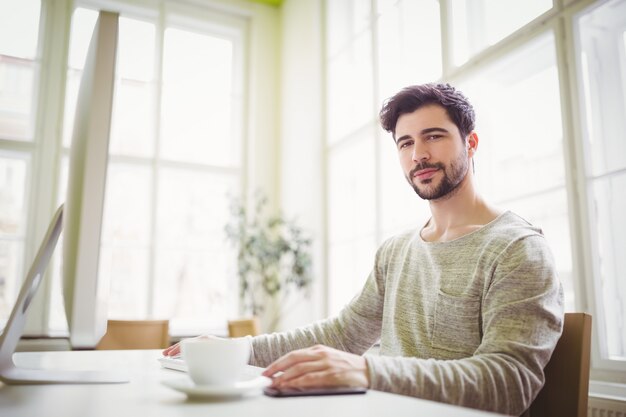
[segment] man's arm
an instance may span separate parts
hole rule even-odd
[[[387,244],[385,242],[377,252],[375,265],[360,293],[335,317],[318,322],[308,326],[286,332],[252,337],[252,352],[251,364],[265,367],[292,351],[311,347],[317,345],[322,345],[346,352],[360,355],[367,351],[380,337],[384,296],[384,267],[380,260]]]

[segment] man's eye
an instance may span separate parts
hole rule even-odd
[[[440,136],[442,135],[429,135],[427,138],[427,140],[436,140],[442,137]]]
[[[400,145],[400,149],[403,149],[410,145],[413,142],[409,141],[405,141]]]

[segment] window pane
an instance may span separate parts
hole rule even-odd
[[[379,9],[380,16],[378,20],[378,56],[380,95],[383,99],[391,96],[405,86],[435,81],[441,77],[442,66],[439,5],[438,0],[402,0],[385,9]],[[416,42],[417,39],[428,39],[428,42]],[[419,20],[420,24],[415,24],[415,20]]]
[[[580,52],[583,86],[585,98],[587,144],[586,153],[589,157],[591,175],[596,176],[626,168],[626,142],[623,134],[626,130],[626,44],[625,36],[626,20],[614,18],[626,14],[626,2],[612,1],[581,17],[578,22],[581,48]]]
[[[326,15],[327,45],[328,57],[332,57],[338,54],[342,50],[349,46],[355,38],[370,26],[371,6],[371,0],[345,0],[339,1],[327,0],[325,5],[326,9]]]
[[[149,280],[149,249],[130,245],[125,245],[117,241],[115,246],[108,245],[103,242],[100,249],[99,270],[99,280],[109,284],[110,293],[107,301],[108,311],[108,317],[112,319],[139,320],[154,317],[148,316]]]
[[[22,280],[22,268],[24,245],[23,241],[11,241],[4,239],[0,239],[0,329],[3,329],[8,320],[19,291]]]
[[[2,153],[0,157],[0,329],[8,318],[23,278],[23,267],[22,269],[24,245],[25,221],[27,211],[25,190],[27,190],[27,183],[28,161],[27,157]]]
[[[36,76],[39,67],[36,59],[39,32],[40,0],[28,0],[20,1],[0,0],[0,138],[16,140],[33,140],[34,124],[36,108]]]
[[[27,60],[34,60],[37,55],[37,48],[39,32],[40,4],[40,0],[22,0],[18,1],[10,0],[0,0],[0,55],[6,55]]]
[[[597,242],[597,249],[596,253],[599,276],[597,281],[601,299],[601,306],[604,310],[604,322],[606,337],[606,346],[609,358],[626,360],[626,333],[624,329],[626,325],[626,311],[623,307],[626,299],[626,281],[623,276],[626,269],[626,219],[624,215],[626,211],[626,173],[614,177],[598,180],[593,182],[594,211],[592,220]]]
[[[161,127],[161,156],[167,159],[224,166],[232,166],[238,162],[237,151],[239,138],[234,136],[232,111],[234,103],[239,101],[233,101],[233,41],[173,28],[169,28],[165,30],[163,76],[163,85]]]
[[[373,133],[370,128],[360,134],[363,138],[349,140],[331,151],[328,157],[328,242],[335,243],[354,240],[361,237],[373,234],[375,226],[375,172],[372,168],[375,164],[375,159],[373,141]]]
[[[624,34],[626,30],[626,21],[621,17],[626,15],[626,1],[606,1],[583,12],[574,20],[579,38],[577,42],[581,84],[581,89],[584,93],[584,101],[581,106],[584,113],[584,153],[587,164],[586,171],[587,183],[591,192],[589,228],[592,234],[594,279],[599,320],[600,335],[606,335],[600,344],[600,352],[609,359],[626,360],[626,334],[624,330],[626,323],[626,281],[623,274],[626,269],[626,222],[624,216],[626,212],[626,148],[623,133],[626,129],[626,88],[626,42]]]
[[[117,242],[138,245],[147,245],[151,242],[150,230],[151,226],[152,188],[151,170],[147,167],[110,162],[108,169],[103,220],[102,241],[112,246]]]
[[[118,79],[115,86],[111,125],[111,130],[109,152],[113,155],[119,155],[145,157],[152,157],[154,153],[155,137],[155,111],[154,84],[131,80]]]
[[[238,289],[234,248],[225,243],[224,226],[230,219],[228,194],[237,196],[238,180],[236,176],[226,176],[170,168],[160,171],[157,204],[157,239],[155,273],[155,314],[173,319],[172,326],[179,332],[191,329],[223,328],[227,319],[236,316]]]
[[[168,248],[156,250],[155,276],[156,280],[155,297],[155,315],[159,317],[169,317],[174,334],[193,334],[210,331],[224,332],[227,320],[238,316],[238,285],[235,268],[235,254],[227,245],[214,243],[197,250]]]
[[[329,307],[332,314],[338,312],[356,293],[365,281],[372,265],[376,248],[375,235],[375,217],[376,213],[375,196],[375,172],[372,168],[375,164],[374,144],[373,139],[374,135],[373,128],[363,130],[331,150],[328,157],[328,231],[329,263],[328,267],[329,281]]]
[[[481,141],[476,158],[476,177],[481,189],[491,200],[505,201],[528,194],[564,186],[565,176],[559,83],[556,63],[553,33],[548,33],[505,57],[495,64],[471,77],[461,84],[461,89],[469,98],[475,107],[477,118],[476,130]]]
[[[153,77],[153,73],[155,49],[155,24],[120,17],[120,24],[115,87],[111,126],[110,153],[116,155],[150,157],[154,155],[155,135],[155,83]]]
[[[154,60],[155,50],[155,24],[122,17],[119,18],[119,42],[117,58],[118,64],[117,69],[117,75],[125,79],[131,79],[139,81],[153,81]]]
[[[38,67],[35,62],[0,55],[0,137],[8,139],[21,140],[32,140],[35,112],[35,76]]]
[[[376,116],[373,105],[373,79],[371,55],[371,31],[367,30],[358,36],[348,47],[343,49],[340,54],[333,58],[328,63],[327,113],[328,121],[328,140],[331,144],[344,137],[353,133],[373,120]]]
[[[109,163],[107,178],[99,272],[101,278],[110,284],[110,293],[108,305],[109,317],[115,319],[146,319],[148,315],[148,299],[150,295],[148,291],[149,266],[150,262],[149,253],[151,238],[151,217],[152,195],[150,168],[116,163]]]
[[[456,65],[461,65],[474,55],[487,47],[496,43],[542,14],[552,8],[552,0],[450,0],[452,13],[453,60]]]
[[[229,195],[237,196],[238,185],[236,176],[219,175],[189,170],[165,168],[160,171],[157,204],[157,227],[159,242],[168,246],[202,247],[205,242],[217,240],[221,241],[225,237],[223,227],[230,220],[229,203]]]
[[[27,155],[12,155],[4,152],[0,154],[0,237],[18,237],[23,238],[25,233],[26,197],[27,186],[26,181],[29,162]]]

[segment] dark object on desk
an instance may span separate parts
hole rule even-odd
[[[273,397],[286,397],[309,396],[334,395],[364,394],[367,392],[367,388],[353,387],[338,387],[316,388],[279,388],[267,387],[263,389],[265,395]]]

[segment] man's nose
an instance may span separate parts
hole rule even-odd
[[[417,163],[424,161],[429,159],[430,155],[425,147],[417,145],[415,145],[413,149],[412,160]]]

